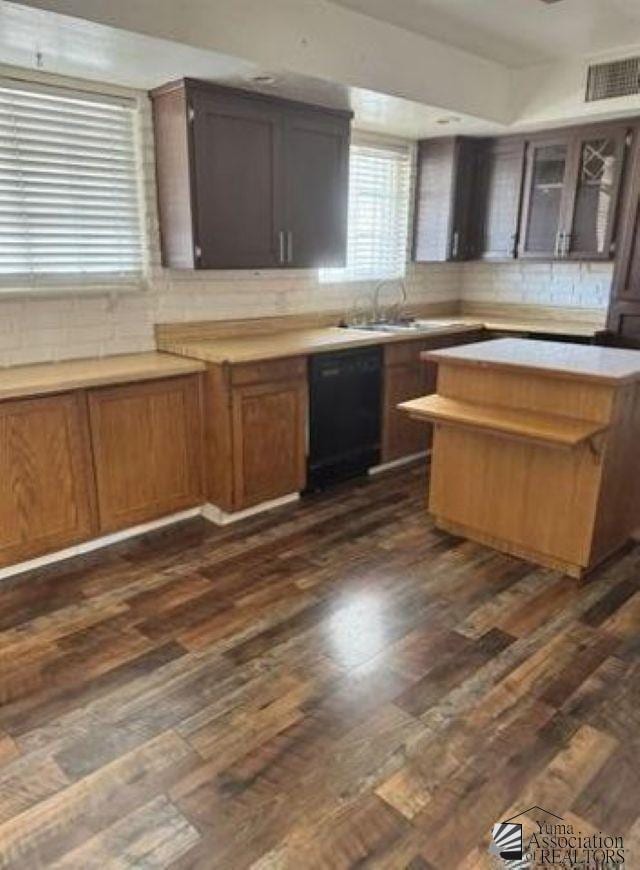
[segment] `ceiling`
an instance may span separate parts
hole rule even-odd
[[[482,120],[367,89],[351,87],[275,68],[267,69],[236,57],[40,10],[17,5],[0,0],[0,75],[3,65],[31,69],[136,89],[147,90],[182,77],[191,77],[340,109],[351,108],[355,114],[355,126],[362,130],[412,139],[457,132],[484,134],[498,131],[498,126]],[[271,84],[263,85],[254,81],[255,77],[267,73],[276,80]]]
[[[620,57],[624,45],[635,44],[640,54],[640,0],[562,0],[548,4],[539,0],[330,0],[296,0],[299,9],[311,10],[315,16],[296,23],[289,0],[270,0],[272,28],[276,6],[280,11],[276,33],[285,35],[282,50],[270,53],[272,64],[259,50],[265,43],[260,0],[244,0],[227,29],[232,36],[252,31],[256,42],[239,57],[234,42],[222,39],[207,49],[203,43],[173,40],[161,32],[142,32],[39,7],[75,5],[68,0],[0,0],[0,75],[14,67],[144,90],[187,76],[337,108],[352,108],[357,129],[414,139],[457,134],[486,135],[640,114],[640,96],[587,105],[584,100],[585,55],[614,50]],[[466,99],[473,82],[482,99],[504,81],[510,112],[499,124],[489,110],[470,115]],[[217,36],[224,18],[219,7],[232,8],[235,0],[183,0],[185,17],[188,4],[205,9],[202,27],[209,23]],[[328,73],[307,74],[308,63],[296,55],[300,43],[321,58]],[[400,58],[408,75],[407,81],[434,98],[419,102],[412,87],[399,87],[396,75]],[[91,9],[101,4],[110,12],[117,0],[92,0]],[[266,86],[253,79],[266,73],[274,79]],[[458,87],[453,95],[446,90],[452,81]],[[160,0],[137,0],[140,5],[154,3]],[[175,12],[169,0],[161,5]],[[483,78],[488,65],[492,78]]]
[[[335,4],[417,33],[436,39],[478,55],[514,67],[518,67],[617,50],[624,46],[640,46],[640,0],[562,0],[548,4],[540,0],[332,0]]]

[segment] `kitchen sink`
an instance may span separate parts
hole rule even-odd
[[[383,322],[385,323],[369,323],[353,325],[347,325],[347,328],[367,331],[382,332],[400,334],[406,334],[427,333],[433,331],[439,331],[443,329],[459,326],[459,322],[430,321],[426,320],[416,320],[412,321],[395,323]]]

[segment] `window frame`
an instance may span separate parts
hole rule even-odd
[[[357,266],[348,264],[344,267],[320,269],[318,277],[321,284],[339,283],[350,284],[363,283],[367,284],[385,281],[404,281],[407,277],[408,268],[411,262],[411,237],[414,209],[416,166],[416,144],[413,140],[395,138],[354,130],[350,146],[350,162],[352,150],[359,148],[399,153],[406,162],[406,175],[402,182],[406,185],[405,199],[402,209],[404,214],[400,216],[397,226],[403,226],[402,235],[402,269],[398,273],[385,271],[379,274],[358,274]],[[352,227],[352,188],[353,176],[350,163],[349,183],[350,185],[348,226],[347,233],[348,259]]]
[[[48,95],[80,103],[120,107],[131,112],[131,153],[135,183],[136,222],[138,229],[139,246],[137,268],[129,273],[114,271],[96,272],[54,272],[37,274],[31,271],[0,274],[0,301],[24,297],[49,297],[111,295],[138,293],[149,288],[150,260],[148,230],[148,212],[144,158],[144,116],[143,99],[137,92],[117,87],[94,86],[89,82],[61,81],[46,75],[31,78],[13,74],[0,68],[0,90],[22,91],[35,97]]]

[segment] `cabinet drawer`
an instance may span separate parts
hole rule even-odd
[[[307,362],[306,357],[295,357],[263,362],[231,365],[231,385],[238,386],[260,383],[267,383],[284,380],[294,380],[306,378],[307,374]]]

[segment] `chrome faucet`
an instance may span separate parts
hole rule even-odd
[[[390,279],[385,279],[376,284],[372,293],[372,299],[371,318],[372,322],[396,322],[400,320],[402,311],[407,301],[407,296],[406,283],[402,280],[397,281]],[[386,313],[383,306],[380,305],[380,296],[383,288],[388,285],[396,285],[400,287],[401,295],[401,299],[393,305],[387,306]]]

